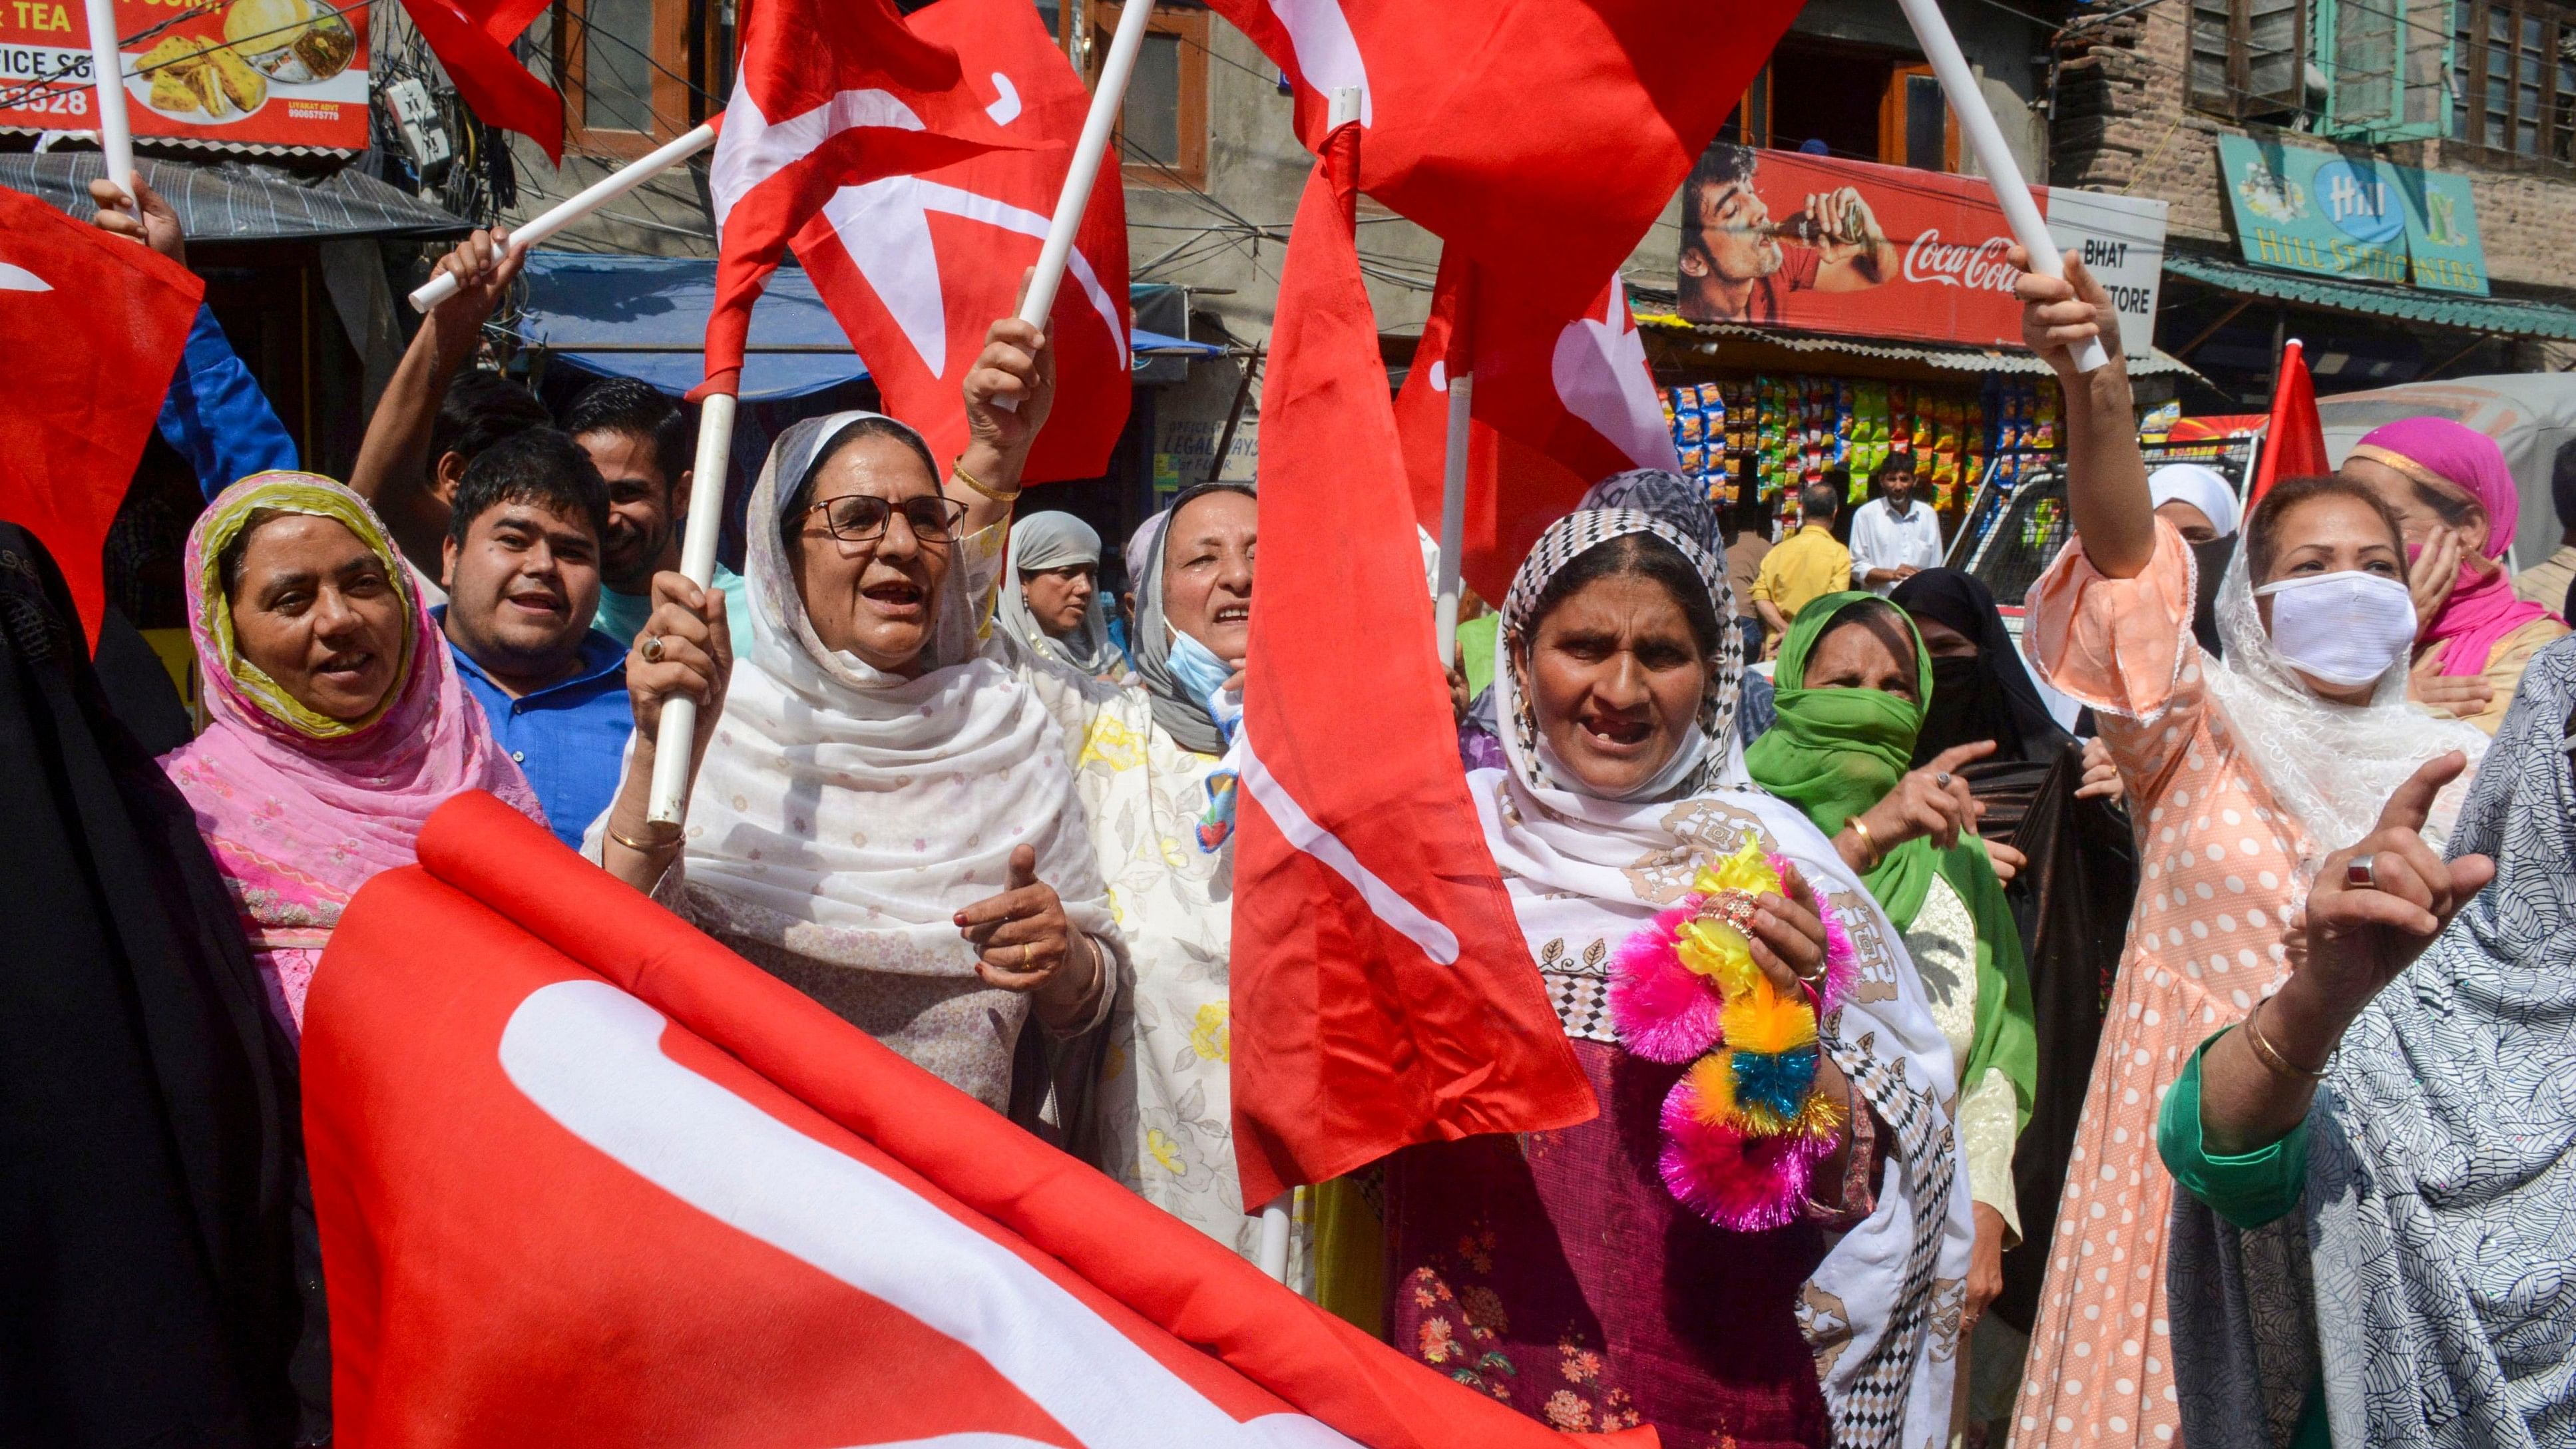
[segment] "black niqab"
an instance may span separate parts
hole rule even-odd
[[[282,1446],[296,1435],[298,1406],[287,1370],[302,1322],[289,1243],[297,1110],[288,1049],[270,1017],[231,902],[184,801],[115,713],[93,670],[67,590],[49,555],[25,530],[0,524],[0,793],[0,914],[0,1298],[0,1443],[54,1446]]]
[[[2050,714],[2018,653],[1990,592],[1982,582],[1962,570],[1939,568],[1920,571],[1896,586],[1890,600],[1917,618],[1935,620],[1978,644],[1973,671],[1935,659],[1936,684],[1912,762],[1919,767],[1950,747],[1990,739],[1998,746],[1988,762],[2049,763],[2070,736]]]

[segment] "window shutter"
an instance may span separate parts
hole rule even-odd
[[[2294,118],[2304,110],[2308,0],[2192,0],[2189,74],[2193,106],[2238,120]]]
[[[2451,0],[2316,0],[2318,53],[2329,82],[2323,133],[2337,138],[2379,142],[2440,136],[2446,132],[2451,100],[2448,89],[2452,54]]]

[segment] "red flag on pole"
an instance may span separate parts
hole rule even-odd
[[[1329,137],[1294,220],[1263,402],[1261,587],[1254,604],[1243,732],[1231,986],[1233,1107],[1243,1203],[1258,1206],[1288,1187],[1349,1172],[1409,1143],[1558,1127],[1589,1119],[1597,1110],[1522,939],[1466,790],[1375,327],[1352,238],[1356,126]]]
[[[1511,271],[1553,306],[1571,309],[1622,263],[1671,198],[1800,8],[1800,0],[1486,0],[1482,3],[1428,3],[1424,0],[1211,0],[1211,6],[1250,37],[1296,86],[1296,129],[1311,150],[1324,136],[1332,90],[1358,87],[1366,134],[1359,189],[1494,268]]]
[[[32,197],[0,187],[0,357],[9,358],[10,401],[0,408],[0,520],[21,524],[43,541],[61,569],[94,648],[104,606],[101,549],[157,417],[204,290],[201,279],[153,251],[74,220]]]
[[[2250,508],[2281,478],[2331,473],[2311,375],[2305,362],[2301,342],[2292,338],[2285,345],[2264,437],[2247,497]]]
[[[915,33],[887,0],[762,0],[751,9],[736,80],[710,167],[709,183],[720,240],[716,291],[706,339],[707,380],[691,397],[735,390],[752,306],[793,239],[838,192],[885,177],[937,169],[995,149],[1021,149],[1025,144],[1004,134],[987,112],[1006,109],[1006,99],[988,77],[967,77],[954,50]]]
[[[1395,409],[1416,513],[1423,527],[1437,532],[1443,493],[1448,379],[1457,369],[1461,332],[1473,341],[1463,354],[1474,378],[1463,575],[1487,600],[1500,601],[1520,560],[1548,525],[1572,509],[1587,486],[1610,474],[1634,468],[1678,470],[1679,462],[1622,284],[1616,274],[1583,306],[1551,307],[1537,303],[1515,275],[1469,265],[1453,250],[1445,251],[1433,305]],[[1472,326],[1461,330],[1457,319],[1470,306]],[[1466,285],[1470,268],[1480,273],[1477,286]]]
[[[938,458],[954,457],[967,443],[961,386],[994,319],[1014,314],[1021,277],[1037,261],[1091,98],[1029,0],[941,0],[908,18],[915,35],[954,48],[968,77],[989,77],[999,96],[988,112],[1003,134],[1040,149],[991,152],[936,170],[841,187],[794,239],[794,249],[879,387],[886,410],[921,429]],[[1132,398],[1126,234],[1122,185],[1114,165],[1098,176],[1048,326],[1059,377],[1057,401],[1022,474],[1024,483],[1100,476],[1126,423]]]
[[[1563,1442],[1547,1429],[1406,1359],[1284,1289],[1219,1245],[1032,1137],[578,859],[491,796],[470,793],[445,806],[420,837],[419,865],[378,876],[347,909],[313,984],[303,1048],[306,1135],[332,1315],[336,1442],[352,1449],[518,1444],[1126,1446],[1545,1445]]]
[[[535,17],[547,8],[546,0],[404,0],[404,8],[474,114],[487,125],[520,133],[537,142],[554,164],[561,165],[563,141],[563,100],[553,88],[528,71],[509,48]],[[650,125],[653,118],[645,115],[623,125],[637,130]]]

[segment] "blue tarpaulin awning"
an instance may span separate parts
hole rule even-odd
[[[587,372],[634,378],[676,396],[703,381],[702,336],[715,291],[715,262],[701,259],[595,254],[539,249],[532,252],[523,275],[527,299],[515,326],[524,345],[546,347],[554,364],[569,364]],[[746,401],[776,401],[802,397],[867,376],[864,365],[803,270],[784,266],[772,278],[752,316],[740,396]],[[1138,329],[1131,332],[1131,347],[1138,355],[1218,356],[1223,348]]]

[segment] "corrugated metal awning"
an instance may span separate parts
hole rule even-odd
[[[2446,293],[2408,286],[2345,281],[2327,277],[2279,272],[2208,254],[2169,252],[2163,262],[2167,273],[2223,290],[2327,310],[2421,323],[2465,331],[2529,338],[2576,339],[2576,309],[2531,300]]]
[[[369,237],[431,239],[463,236],[470,228],[466,221],[348,165],[320,173],[237,159],[197,161],[143,156],[136,161],[144,183],[171,203],[190,242],[208,243]],[[96,212],[87,185],[105,175],[104,155],[97,152],[0,153],[0,185],[34,196],[84,222]]]
[[[1640,313],[1636,319],[1640,327],[1674,337],[1696,336],[1705,339],[1701,350],[1715,353],[1723,339],[1742,339],[1800,354],[1853,356],[1924,365],[1954,371],[1984,373],[2046,374],[2048,367],[2025,350],[1938,344],[1799,331],[1777,327],[1725,322],[1692,322],[1677,315]],[[2186,362],[2153,348],[2147,357],[2128,359],[2128,371],[2135,376],[2166,374],[2199,376]]]

